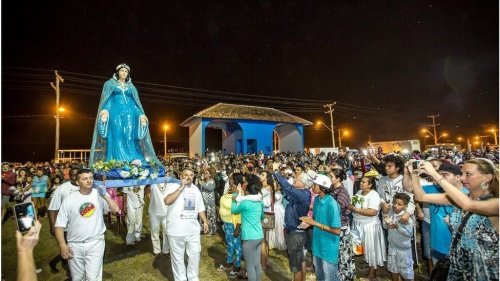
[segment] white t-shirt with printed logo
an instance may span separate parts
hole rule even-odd
[[[98,194],[97,190],[92,189],[90,194],[84,195],[79,192],[73,193],[64,200],[60,208],[55,225],[55,227],[66,227],[68,242],[79,242],[105,234],[106,228],[104,222],[103,215],[109,208],[105,200]]]
[[[193,184],[189,187],[185,187],[174,203],[168,206],[167,217],[167,234],[170,236],[177,236],[194,235],[200,233],[200,225],[198,221],[198,212],[205,212],[205,206],[199,188]],[[175,192],[180,186],[178,183],[167,184],[166,191],[167,195]]]

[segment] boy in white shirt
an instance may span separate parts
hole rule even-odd
[[[383,227],[388,230],[388,251],[387,268],[389,272],[391,272],[393,280],[398,280],[400,274],[403,280],[413,280],[414,278],[411,238],[413,234],[413,226],[414,222],[412,218],[409,219],[408,223],[402,223],[399,221],[401,217],[405,212],[407,207],[410,202],[410,196],[404,193],[396,193],[393,198],[393,203],[392,207],[394,212],[394,216],[388,216],[384,218]]]

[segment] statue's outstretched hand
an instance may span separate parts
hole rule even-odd
[[[141,115],[140,118],[140,123],[142,127],[144,127],[148,126],[148,122],[149,122],[147,117],[145,115]]]

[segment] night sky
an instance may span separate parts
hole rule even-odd
[[[158,154],[162,146],[164,121],[172,125],[168,132],[169,146],[187,148],[188,129],[177,126],[191,115],[218,102],[222,102],[273,107],[312,121],[322,120],[329,125],[329,116],[325,115],[323,105],[336,101],[333,124],[338,128],[347,128],[352,133],[341,140],[344,145],[355,147],[366,145],[370,134],[372,141],[423,138],[419,131],[432,121],[427,115],[440,114],[438,130],[449,132],[449,142],[457,138],[487,135],[486,128],[498,127],[499,102],[499,12],[498,1],[340,1],[321,4],[313,1],[226,1],[222,4],[186,1],[159,2],[139,1],[2,1],[2,161],[48,160],[53,156],[55,121],[55,94],[49,83],[55,80],[53,70],[57,69],[65,81],[61,86],[61,104],[66,110],[61,123],[61,149],[90,148],[95,117],[103,83],[110,78],[117,64],[124,62],[131,66],[131,75],[151,124],[150,131]],[[331,142],[330,132],[323,127],[313,126],[305,129],[305,147],[330,146]]]

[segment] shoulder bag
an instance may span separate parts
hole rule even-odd
[[[275,198],[274,189],[271,185],[270,191],[271,201],[271,211],[265,211],[264,214],[264,218],[262,222],[262,225],[264,229],[274,229],[275,227],[275,221],[274,204]]]
[[[429,281],[436,281],[447,280],[447,278],[450,266],[450,259],[449,255],[440,259],[433,268]],[[473,213],[469,212],[463,217],[460,225],[457,230],[457,232],[453,239],[450,249],[450,254],[456,248],[461,238],[463,229],[468,220]]]

